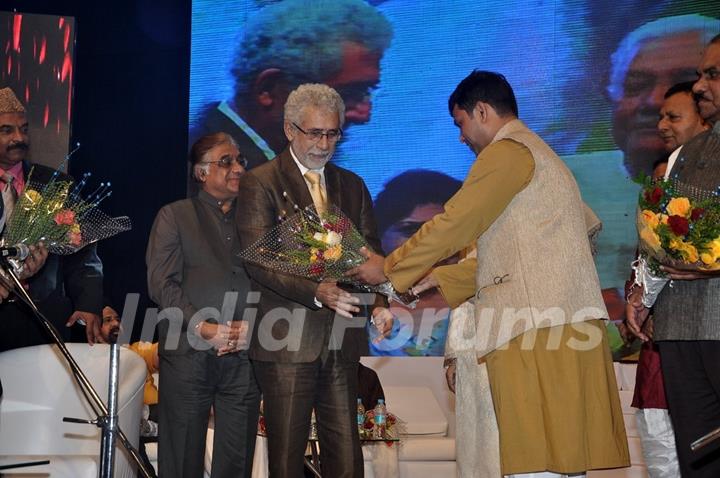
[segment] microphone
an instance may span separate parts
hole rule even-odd
[[[30,251],[28,246],[24,244],[16,244],[15,246],[5,247],[0,247],[0,258],[13,259],[20,261],[24,260],[29,256]]]

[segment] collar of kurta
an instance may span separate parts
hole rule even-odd
[[[528,130],[527,126],[520,120],[516,118],[516,119],[510,121],[501,127],[497,132],[493,138],[491,144],[505,138],[509,135],[515,132]]]
[[[216,209],[220,210],[223,214],[227,214],[233,211],[235,207],[236,202],[236,198],[231,199],[231,206],[227,213],[222,211],[222,206],[226,201],[219,200],[210,194],[205,191],[201,189],[198,193],[198,199]]]

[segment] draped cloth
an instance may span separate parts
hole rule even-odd
[[[456,441],[458,476],[462,478],[497,478],[501,475],[498,428],[490,388],[486,363],[482,360],[479,364],[473,340],[476,328],[475,324],[474,303],[467,301],[452,311],[446,344],[446,357],[456,357],[456,414],[457,418]]]

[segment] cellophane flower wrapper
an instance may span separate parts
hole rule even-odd
[[[652,305],[663,288],[670,281],[659,267],[663,265],[689,271],[708,271],[720,269],[720,199],[717,191],[703,190],[674,179],[666,180],[653,180],[647,177],[638,179],[643,185],[640,195],[637,222],[640,256],[633,266],[635,273],[635,283],[644,287],[643,303],[648,307]]]
[[[62,179],[57,170],[46,184],[33,180],[33,171],[31,170],[22,193],[18,198],[3,235],[3,243],[8,246],[19,244],[32,245],[43,242],[51,253],[62,255],[73,254],[87,245],[131,229],[131,220],[126,216],[111,218],[98,208],[99,203],[110,195],[109,185],[103,184],[86,198],[82,198],[82,191],[89,175],[85,175],[80,183]]]
[[[633,263],[632,268],[635,273],[634,283],[643,287],[642,302],[644,306],[649,308],[653,306],[659,295],[665,286],[669,282],[669,278],[663,276],[652,270],[646,257],[641,256]]]
[[[328,211],[319,215],[314,206],[308,206],[287,218],[265,234],[262,238],[241,252],[239,256],[242,260],[259,265],[269,270],[297,276],[319,282],[325,280],[339,280],[349,283],[344,276],[345,272],[365,262],[366,258],[359,252],[362,247],[370,248],[364,238],[358,231],[350,219],[336,206],[330,207]]]

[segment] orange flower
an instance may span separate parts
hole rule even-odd
[[[63,209],[56,213],[54,219],[55,223],[59,225],[65,225],[72,226],[75,222],[75,213],[71,210],[67,209]]]
[[[329,248],[324,251],[324,257],[328,260],[333,262],[339,260],[342,255],[342,245],[338,244],[334,246]]]
[[[688,199],[684,197],[677,197],[679,198],[674,198],[669,201],[666,208],[668,215],[672,216],[675,215],[680,216],[688,218],[692,209],[690,203]]]
[[[69,233],[68,231],[68,240],[71,245],[76,246],[80,246],[82,243],[82,237],[80,233],[75,233],[70,231]]]
[[[643,210],[641,213],[641,218],[644,223],[649,227],[653,229],[658,226],[660,221],[659,219],[659,215],[649,210]]]

